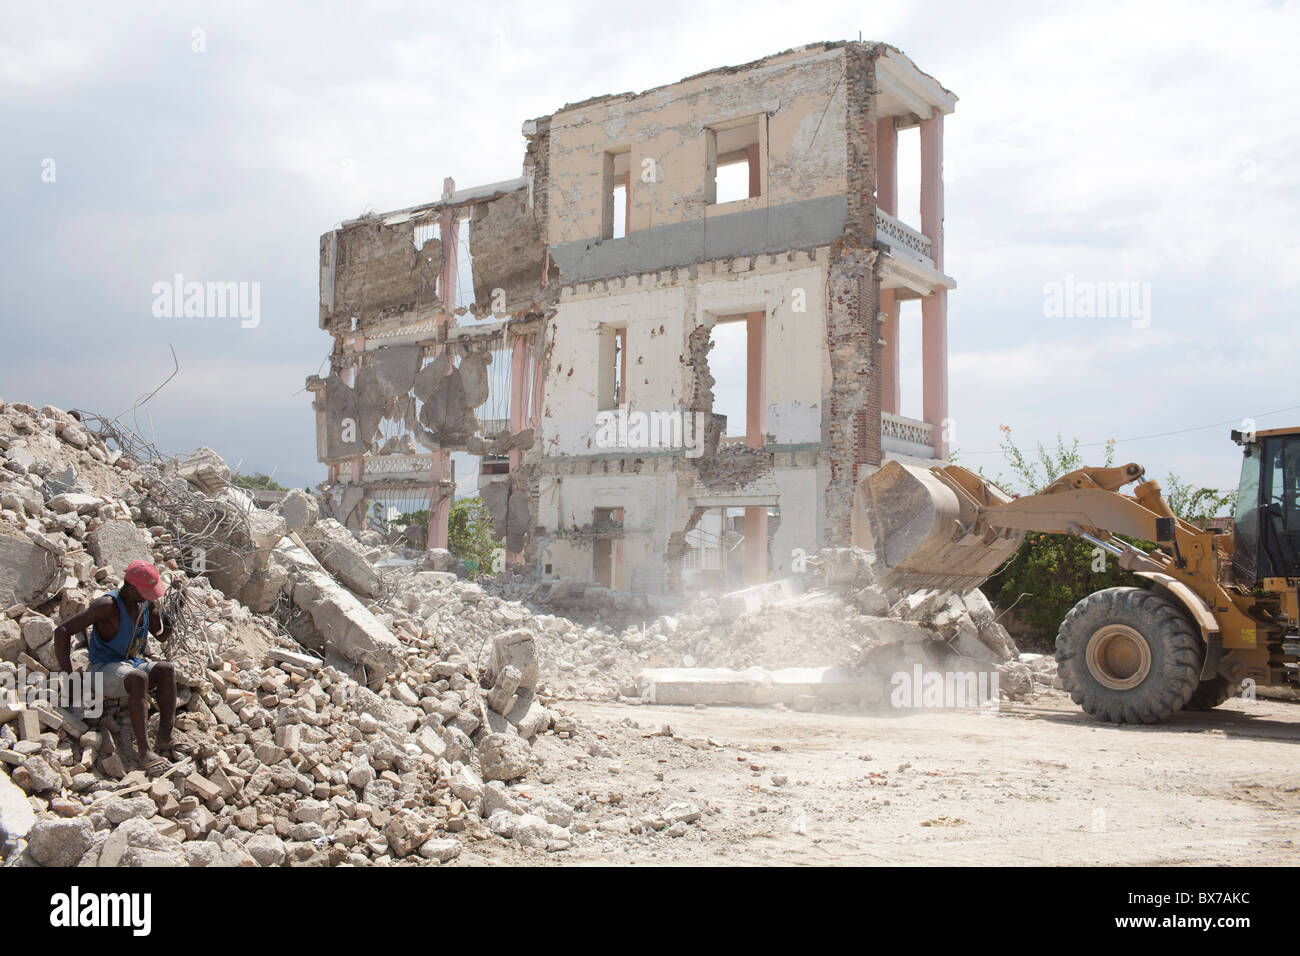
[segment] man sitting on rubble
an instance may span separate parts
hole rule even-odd
[[[127,698],[132,728],[141,766],[151,777],[164,773],[186,748],[171,739],[177,701],[175,670],[171,662],[146,660],[143,656],[150,633],[165,642],[171,634],[171,621],[164,622],[160,610],[153,605],[167,589],[155,565],[137,559],[126,568],[123,586],[94,600],[87,609],[62,622],[54,632],[55,654],[64,673],[71,673],[71,636],[91,627],[89,642],[90,672],[102,675],[105,698]],[[155,750],[148,747],[147,722],[148,692],[153,690],[160,716]]]

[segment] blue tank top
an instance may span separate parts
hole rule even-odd
[[[108,595],[114,599],[119,613],[119,621],[116,636],[109,642],[99,634],[98,624],[92,626],[89,644],[89,657],[91,665],[117,663],[125,660],[135,664],[143,663],[142,655],[149,635],[150,613],[149,605],[145,602],[143,618],[138,627],[134,627],[125,605],[117,591],[109,591]]]

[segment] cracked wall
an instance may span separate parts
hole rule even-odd
[[[320,241],[320,326],[334,334],[351,331],[355,318],[357,330],[363,330],[393,319],[440,312],[442,307],[437,295],[437,281],[443,262],[441,242],[433,237],[417,249],[414,243],[414,221],[391,226],[376,218],[349,224],[323,235]]]
[[[519,190],[490,201],[475,204],[470,227],[470,245],[475,303],[470,312],[476,315],[517,314],[538,308],[544,298],[542,280],[547,261],[547,250],[543,223],[528,205],[528,190]]]
[[[714,71],[642,94],[607,97],[565,108],[552,116],[549,242],[567,282],[685,265],[700,261],[825,244],[840,236],[846,217],[845,131],[847,111],[842,79],[845,61],[844,46],[825,45],[766,58],[756,64]],[[707,130],[761,115],[766,120],[766,194],[724,205],[709,205],[706,184]],[[629,150],[632,185],[627,239],[602,240],[605,153]]]
[[[814,44],[737,67],[712,70],[645,93],[597,97],[525,123],[524,178],[467,199],[474,300],[471,316],[507,315],[536,325],[537,388],[527,428],[488,440],[476,435],[472,412],[485,374],[476,357],[420,367],[407,406],[391,394],[392,376],[360,368],[355,389],[332,376],[320,385],[330,418],[353,411],[369,434],[377,413],[403,414],[425,445],[511,455],[511,475],[484,483],[483,494],[509,550],[544,559],[556,575],[591,578],[593,554],[588,530],[597,509],[623,509],[624,586],[651,591],[671,586],[692,518],[710,507],[780,508],[768,529],[772,571],[786,573],[792,552],[847,541],[853,489],[861,469],[880,462],[879,257],[875,248],[876,57],[889,48],[876,44]],[[322,237],[322,323],[341,341],[355,315],[360,332],[393,318],[404,323],[440,312],[430,263],[441,251],[431,244],[416,252],[410,222],[388,228],[376,216]],[[764,314],[763,448],[720,444],[708,347],[715,317]],[[706,455],[696,460],[681,449],[602,447],[596,436],[597,415],[606,409],[608,330],[614,327],[627,350],[619,403],[627,412],[701,412],[707,424]],[[761,196],[711,204],[705,173],[718,132],[751,117],[760,131]],[[608,155],[627,151],[632,172],[626,238],[605,240]],[[459,309],[450,319],[451,337],[476,323]],[[341,460],[359,454],[360,441],[327,448]],[[409,211],[414,221],[434,215],[435,204]],[[445,327],[429,341],[451,342]]]

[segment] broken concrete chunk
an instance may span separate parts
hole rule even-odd
[[[267,656],[270,660],[282,663],[286,663],[314,671],[319,669],[322,663],[319,659],[310,655],[281,648],[272,648],[267,651]]]
[[[266,867],[280,866],[286,858],[286,851],[283,841],[275,835],[263,833],[259,833],[249,839],[244,848],[260,866]]]
[[[207,494],[217,494],[230,483],[231,471],[221,456],[212,449],[202,445],[189,455],[178,465],[176,474]]]
[[[23,791],[13,784],[7,773],[0,769],[0,846],[11,847],[20,839],[25,839],[36,822],[36,817],[31,805]]]
[[[54,496],[47,503],[47,508],[59,514],[90,514],[96,511],[104,504],[104,500],[94,495],[70,492]]]
[[[421,845],[418,852],[422,858],[435,860],[441,863],[448,862],[458,856],[460,852],[460,845],[455,839],[445,838],[430,838]]]
[[[355,593],[372,598],[380,594],[382,586],[379,576],[366,558],[364,550],[350,532],[334,519],[324,519],[311,526],[301,537],[314,557],[327,569]]]
[[[552,714],[536,700],[535,694],[531,691],[521,691],[514,706],[505,716],[515,727],[520,736],[526,739],[530,739],[551,726]]]
[[[517,687],[524,690],[534,690],[538,685],[540,674],[535,638],[531,631],[521,628],[504,632],[493,639],[492,649],[487,669],[487,678],[494,684],[507,666],[514,666],[519,671],[520,675]]]
[[[975,625],[981,627],[994,621],[995,615],[991,605],[984,593],[978,589],[974,589],[964,595],[963,599],[966,609]]]
[[[411,809],[402,809],[393,815],[383,829],[384,836],[387,837],[391,852],[399,858],[407,856],[414,852],[432,836],[435,826],[432,820]]]
[[[252,611],[259,613],[268,613],[274,608],[289,582],[289,572],[285,565],[272,554],[265,568],[252,574],[239,592],[239,601]]]
[[[989,621],[979,627],[979,638],[1001,661],[1015,661],[1019,656],[1019,649],[1004,626],[996,621]]]
[[[284,518],[288,531],[302,531],[311,527],[319,518],[319,507],[314,497],[299,489],[291,489],[279,505],[279,513]]]
[[[43,615],[35,614],[23,618],[21,622],[22,636],[27,648],[34,651],[49,642],[53,636],[55,628],[54,622]]]
[[[277,549],[278,556],[292,568],[291,597],[293,603],[308,614],[321,651],[333,650],[349,661],[365,666],[372,683],[380,683],[402,665],[401,644],[355,596],[326,573],[311,556],[293,544],[283,542]]]
[[[153,540],[149,532],[130,521],[107,521],[87,536],[87,546],[97,565],[109,568],[114,575],[120,577],[131,562],[137,560],[152,561]]]
[[[44,819],[33,825],[28,834],[28,851],[32,859],[42,867],[71,867],[77,865],[92,843],[94,828],[89,818],[80,816],[69,819]]]
[[[518,667],[511,664],[505,666],[496,677],[495,685],[487,696],[488,706],[498,713],[505,714],[510,707],[520,683],[522,675]]]
[[[507,781],[524,777],[528,772],[530,764],[530,750],[524,740],[514,734],[494,733],[484,737],[478,746],[482,777],[486,781],[498,780]]]

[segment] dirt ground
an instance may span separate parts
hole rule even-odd
[[[932,711],[906,714],[804,713],[767,708],[692,708],[570,701],[560,705],[604,737],[587,734],[568,741],[541,737],[552,776],[524,787],[524,796],[553,794],[587,807],[574,814],[572,846],[559,852],[525,850],[495,837],[466,848],[461,864],[601,865],[668,864],[1073,865],[1124,864],[1293,865],[1300,861],[1296,820],[1300,805],[1296,747],[1300,742],[1300,703],[1233,700],[1212,713],[1185,713],[1162,725],[1131,728],[1100,724],[1081,712],[1064,694],[1055,691],[1029,704],[1006,704],[996,716],[972,711]],[[676,803],[694,804],[703,814],[677,837],[652,818]]]

